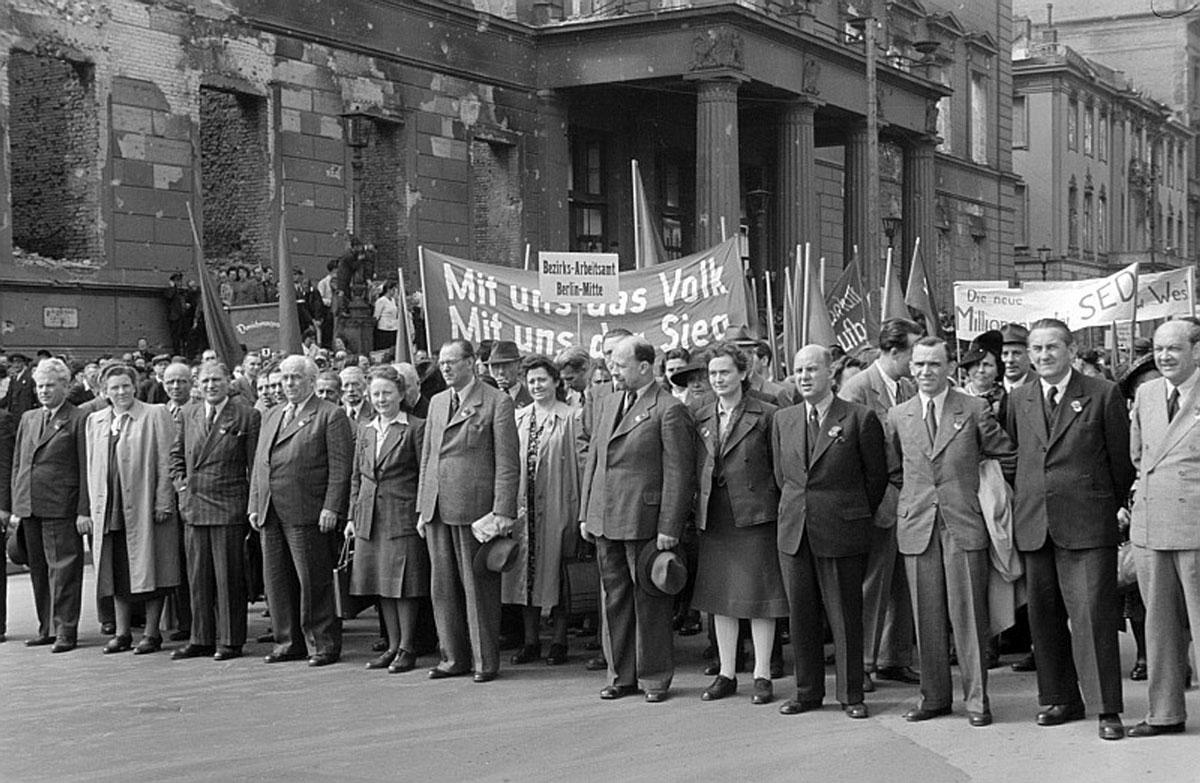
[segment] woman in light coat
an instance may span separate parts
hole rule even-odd
[[[164,596],[180,583],[180,532],[168,468],[168,455],[176,431],[170,412],[163,405],[149,405],[135,399],[136,372],[125,365],[113,365],[104,370],[100,383],[112,406],[89,415],[87,426],[88,482],[93,530],[98,597],[113,596],[116,610],[116,635],[103,649],[106,654],[132,649],[131,619],[135,602],[145,602],[145,632],[134,653],[143,654],[161,650],[160,621]]]
[[[535,401],[517,411],[516,418],[522,461],[518,498],[518,520],[513,533],[519,544],[518,566],[502,576],[502,601],[524,607],[524,646],[511,658],[514,664],[532,662],[542,656],[539,634],[542,612],[548,612],[555,628],[545,663],[552,665],[565,663],[567,650],[564,562],[576,556],[579,543],[578,521],[580,480],[575,452],[577,412],[564,401],[565,390],[558,367],[548,357],[536,356],[526,360],[523,368],[526,386]]]

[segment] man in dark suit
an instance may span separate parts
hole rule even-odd
[[[642,548],[673,549],[678,543],[693,500],[696,480],[692,420],[685,406],[654,382],[654,348],[639,337],[627,337],[616,343],[611,357],[617,391],[600,399],[583,475],[580,507],[582,536],[596,543],[602,587],[604,620],[602,634],[610,682],[600,693],[604,700],[634,694],[641,685],[649,702],[665,701],[673,675],[673,596],[650,593],[632,577]]]
[[[246,638],[247,607],[244,540],[246,536],[249,483],[260,427],[260,414],[247,404],[229,398],[230,375],[223,364],[212,362],[200,366],[199,383],[204,400],[184,407],[170,456],[171,472],[184,524],[191,612],[190,643],[172,653],[173,660],[212,655],[219,661],[239,657]]]
[[[513,402],[514,408],[518,409],[534,402],[526,387],[521,376],[521,357],[515,341],[498,341],[492,348],[487,361],[489,373],[495,380],[499,389],[505,392]]]
[[[427,540],[431,564],[431,595],[443,660],[428,675],[433,679],[466,675],[474,670],[474,682],[489,682],[498,676],[500,657],[501,574],[472,566],[481,545],[472,526],[490,513],[501,536],[511,531],[516,514],[520,466],[518,438],[511,398],[476,379],[474,350],[467,341],[455,340],[442,345],[437,363],[449,387],[431,398],[422,449],[417,503],[418,517],[417,532]]]
[[[183,282],[183,277],[181,273],[175,272],[169,276],[169,285],[164,295],[167,301],[167,317],[172,353],[178,355],[185,355],[190,334],[193,314]]]
[[[309,666],[323,666],[337,662],[341,652],[341,620],[335,615],[333,589],[334,545],[332,539],[337,522],[347,514],[353,440],[348,421],[340,408],[313,395],[317,368],[313,360],[293,354],[280,363],[282,390],[287,403],[272,409],[263,422],[254,460],[248,505],[250,524],[261,532],[264,578],[276,647],[264,660],[268,663],[304,658],[307,650]]]
[[[919,677],[911,668],[914,631],[907,577],[897,547],[895,526],[898,491],[890,485],[876,513],[863,586],[864,690],[874,691],[873,671],[878,678],[910,684],[919,683]],[[838,393],[843,399],[866,406],[876,414],[888,435],[888,410],[914,396],[915,388],[910,377],[910,362],[914,343],[921,337],[921,327],[908,319],[892,318],[881,324],[878,344],[880,356],[872,365],[849,379]]]
[[[29,358],[21,353],[9,354],[10,365],[9,370],[10,381],[6,401],[6,406],[10,413],[19,420],[26,411],[34,409],[38,406],[30,364]]]
[[[1029,351],[1040,381],[1017,388],[1011,396],[1006,426],[1018,449],[1014,507],[1015,542],[1023,557],[1028,591],[1029,617],[1037,659],[1039,703],[1048,707],[1038,714],[1037,724],[1049,726],[1084,718],[1086,703],[1099,710],[1099,732],[1102,739],[1120,739],[1125,734],[1118,714],[1123,710],[1118,640],[1119,610],[1116,585],[1118,532],[1116,517],[1130,490],[1133,474],[1129,453],[1129,417],[1117,385],[1071,371],[1075,348],[1069,327],[1054,318],[1034,322],[1029,337]]]
[[[883,427],[873,410],[832,395],[831,355],[826,347],[811,344],[798,351],[794,361],[796,387],[803,402],[775,413],[772,438],[776,482],[781,492],[778,520],[778,548],[782,574],[791,609],[791,636],[794,649],[797,693],[780,707],[781,714],[795,714],[819,708],[825,696],[822,605],[835,642],[837,696],[850,718],[867,718],[860,667],[863,654],[862,583],[872,537],[873,517],[887,489],[888,477]]]
[[[367,382],[362,369],[356,365],[346,367],[338,374],[340,385],[340,402],[350,420],[353,429],[357,429],[358,425],[368,423],[374,415],[373,407],[366,396],[367,390]]]
[[[258,400],[258,379],[263,363],[262,356],[256,352],[249,352],[244,357],[242,363],[242,375],[231,382],[231,395],[242,397],[252,407]]]
[[[38,635],[25,643],[30,646],[53,644],[52,652],[68,652],[76,647],[82,591],[84,556],[82,535],[90,528],[85,429],[87,414],[66,402],[71,380],[70,369],[59,359],[45,359],[33,374],[41,408],[25,412],[20,421],[13,458],[11,511],[13,523],[20,522],[28,551],[32,586],[39,624]]]
[[[184,407],[190,402],[193,379],[191,367],[182,362],[172,362],[162,372],[162,387],[168,396],[165,405],[170,413],[177,433],[182,423]],[[172,589],[169,603],[165,610],[175,629],[170,635],[170,641],[182,641],[190,638],[192,622],[190,589],[186,567],[181,572],[180,583]],[[183,534],[183,524],[177,513],[169,523],[165,523],[179,526],[180,562],[186,564],[187,560],[185,538]]]
[[[1011,476],[1015,448],[995,418],[986,400],[952,389],[948,382],[954,367],[945,340],[925,336],[913,348],[912,371],[919,394],[889,411],[889,458],[894,482],[902,482],[897,510],[897,546],[904,557],[916,621],[921,677],[921,703],[904,715],[912,723],[951,713],[953,699],[948,624],[952,627],[970,725],[980,727],[992,724],[984,656],[989,635],[988,583],[990,535],[979,504],[980,464],[985,459],[1001,460]]]
[[[16,419],[6,410],[0,409],[0,543],[6,543],[5,538],[8,530],[12,509],[11,481],[17,424]],[[0,551],[0,644],[6,640],[7,626],[7,555]]]

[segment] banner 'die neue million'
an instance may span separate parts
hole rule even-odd
[[[450,339],[515,341],[521,351],[552,355],[571,345],[584,345],[594,354],[600,353],[603,332],[620,326],[644,337],[660,349],[705,347],[724,338],[726,332],[748,323],[742,262],[735,237],[705,251],[640,271],[621,271],[619,292],[610,302],[579,305],[549,302],[542,298],[537,272],[472,262],[427,250],[422,252],[422,271],[427,331],[431,352]]]
[[[1065,322],[1073,331],[1091,327],[1109,327],[1115,322],[1130,321],[1134,316],[1134,303],[1136,298],[1136,319],[1141,322],[1192,314],[1194,305],[1192,269],[1187,267],[1164,272],[1137,274],[1136,263],[1108,277],[1081,280],[1028,283],[1023,288],[1008,288],[994,281],[959,281],[954,286],[957,338],[969,341],[985,331],[997,329],[1010,322],[1027,325],[1040,318],[1056,318]]]

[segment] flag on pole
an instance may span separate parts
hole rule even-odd
[[[799,337],[796,326],[798,323],[793,286],[792,270],[785,266],[784,273],[784,293],[782,305],[783,317],[783,342],[784,358],[789,368],[798,349]]]
[[[889,247],[887,254],[882,302],[881,322],[893,318],[900,318],[909,319],[910,315],[902,292],[899,285],[898,276],[893,264],[893,250]]]
[[[279,217],[278,246],[278,273],[277,277],[279,310],[279,338],[278,349],[283,355],[298,354],[302,353],[302,343],[294,279],[287,246],[285,216],[281,209]]]
[[[940,321],[933,298],[932,290],[920,250],[920,236],[915,241],[913,256],[908,282],[904,299],[904,304],[921,313],[925,321],[926,333],[931,336],[937,336],[940,332]]]
[[[668,257],[655,221],[653,220],[637,162],[634,158],[631,162],[631,172],[633,199],[635,269],[641,269],[661,263]]]
[[[205,264],[202,249],[190,203],[187,203],[187,210],[193,237],[193,252],[198,282],[200,287],[202,309],[206,334],[209,345],[216,353],[219,359],[230,370],[241,362],[244,353],[228,315],[220,301],[218,286]]]
[[[415,345],[413,336],[415,332],[410,311],[408,305],[407,293],[402,269],[398,269],[398,301],[400,313],[399,324],[397,332],[397,339],[394,352],[394,361],[415,364]]]
[[[804,308],[806,325],[804,338],[806,344],[814,344],[829,348],[838,343],[820,283],[821,275],[818,268],[825,262],[823,257],[817,263],[807,262],[806,304]]]

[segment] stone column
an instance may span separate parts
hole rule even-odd
[[[696,238],[697,250],[722,242],[722,217],[726,239],[736,235],[739,229],[740,211],[739,139],[738,126],[738,87],[745,78],[739,74],[693,76],[697,88],[696,203]]]
[[[814,115],[821,102],[807,97],[801,97],[787,104],[783,111],[778,137],[780,259],[795,271],[797,245],[809,244],[812,259],[821,257],[821,232],[819,216],[819,188],[817,183],[814,132]],[[783,268],[772,269],[780,282],[784,279]]]
[[[568,120],[566,102],[559,93],[551,90],[538,91],[538,151],[539,155],[538,168],[540,175],[537,179],[536,194],[540,215],[539,224],[541,248],[567,250],[570,246],[570,215],[568,199],[567,175],[571,165],[568,137]]]
[[[868,160],[868,134],[866,121],[857,121],[850,125],[846,134],[844,164],[843,252],[847,264],[854,256],[856,246],[862,262],[860,266],[865,288],[872,290],[882,282],[882,272],[877,258],[866,258],[871,246],[867,232],[881,232],[881,226],[868,226],[870,178],[878,173],[869,171]]]
[[[919,236],[921,256],[925,262],[926,272],[933,278],[936,271],[936,190],[935,155],[938,137],[926,135],[913,140],[904,147],[904,159],[902,204],[903,230],[902,256],[897,266],[906,277],[911,262],[915,241]]]

